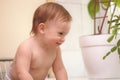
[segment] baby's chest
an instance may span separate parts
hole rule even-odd
[[[31,64],[32,68],[47,68],[51,67],[55,59],[55,56],[49,55],[42,55],[38,54],[40,55],[34,55],[34,57]]]

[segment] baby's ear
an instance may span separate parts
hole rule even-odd
[[[40,23],[38,27],[38,31],[41,33],[44,33],[45,29],[45,24],[44,23]]]

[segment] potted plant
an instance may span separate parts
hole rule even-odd
[[[80,37],[80,44],[82,52],[84,64],[85,64],[86,70],[89,78],[120,78],[120,65],[119,61],[120,53],[120,35],[118,33],[120,29],[120,14],[116,14],[116,12],[120,6],[120,0],[90,0],[90,2],[88,4],[88,11],[91,17],[94,21],[94,34],[92,35],[84,36]],[[111,7],[112,8],[111,15],[110,13],[109,15]],[[112,55],[109,55],[110,54]]]

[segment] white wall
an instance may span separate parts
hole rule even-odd
[[[14,57],[16,49],[19,43],[25,39],[29,36],[29,33],[31,29],[32,22],[32,18],[34,10],[41,4],[45,2],[45,0],[0,0],[0,58],[3,57],[3,58],[6,57]]]

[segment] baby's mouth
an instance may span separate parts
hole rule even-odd
[[[60,45],[63,43],[58,42],[55,44]]]

